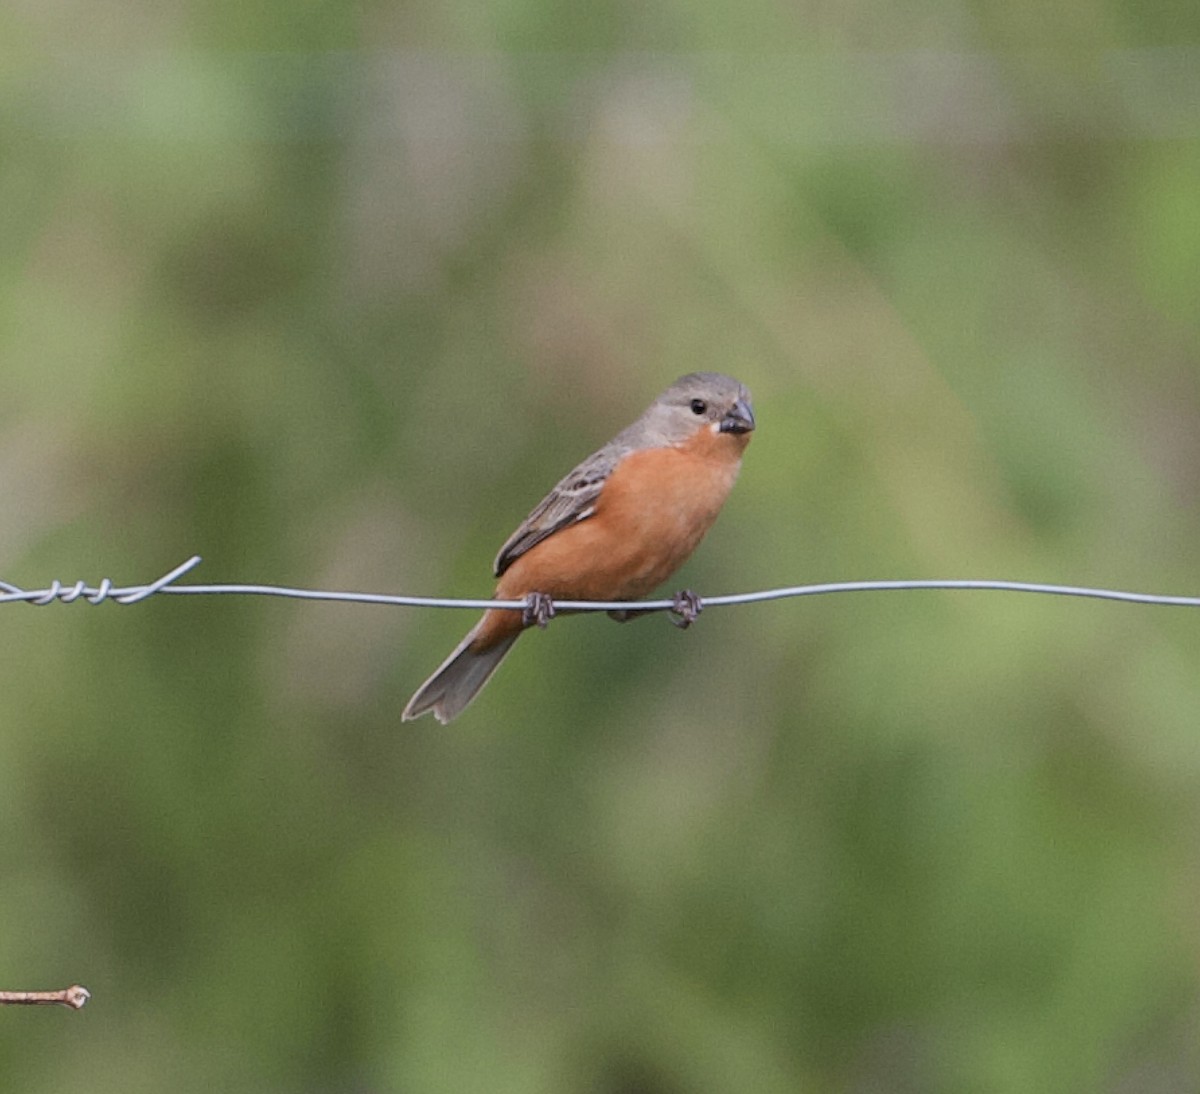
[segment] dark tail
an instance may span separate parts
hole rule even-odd
[[[439,722],[446,724],[461,713],[481,690],[520,635],[520,630],[500,638],[484,650],[478,651],[469,648],[484,624],[482,619],[410,699],[402,714],[402,720],[411,720],[431,711]]]

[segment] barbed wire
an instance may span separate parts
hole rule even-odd
[[[447,598],[307,589],[259,584],[176,584],[177,580],[200,564],[201,556],[193,556],[156,580],[144,585],[118,586],[106,577],[93,587],[82,581],[66,584],[56,579],[45,589],[27,590],[0,580],[0,603],[21,602],[37,605],[80,602],[131,605],[162,594],[199,595],[246,595],[426,608],[526,610],[530,600],[500,600],[476,598]],[[916,579],[821,583],[701,598],[703,607],[733,606],[782,599],[840,593],[910,590],[952,590],[995,591],[1085,598],[1164,606],[1200,607],[1200,597],[1146,593],[1066,585],[995,580],[949,579]],[[677,609],[674,599],[636,601],[588,601],[554,600],[554,609],[565,612],[622,611],[655,612]]]

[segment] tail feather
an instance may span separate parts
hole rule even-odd
[[[461,713],[481,690],[520,635],[520,630],[501,638],[484,650],[477,651],[470,648],[482,625],[482,620],[467,635],[410,699],[401,716],[405,722],[431,711],[439,722],[446,724]]]

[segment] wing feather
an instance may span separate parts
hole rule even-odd
[[[596,452],[566,475],[534,509],[501,548],[494,562],[494,575],[500,577],[517,558],[560,529],[586,519],[595,513],[595,503],[614,467],[629,450],[626,445],[613,442]]]

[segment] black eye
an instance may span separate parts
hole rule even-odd
[[[690,408],[693,413],[697,415],[702,415],[707,412],[708,406],[704,400],[698,399],[693,399],[690,404]]]

